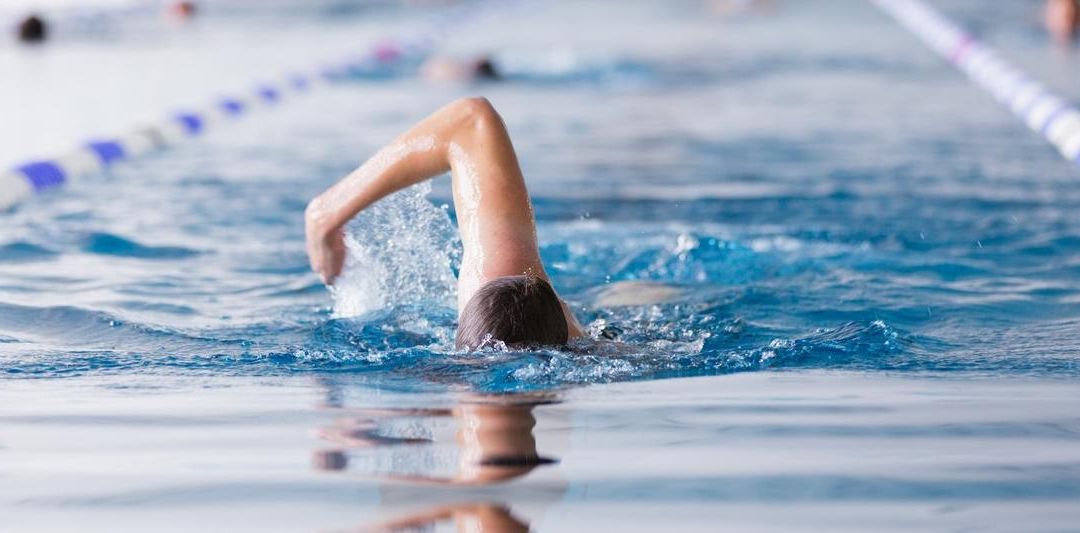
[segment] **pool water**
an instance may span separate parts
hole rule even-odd
[[[451,37],[441,53],[462,58],[491,53],[508,74],[502,83],[436,85],[400,71],[361,72],[309,96],[214,130],[209,136],[85,179],[0,216],[0,529],[33,530],[193,529],[348,529],[389,523],[512,530],[665,529],[1071,529],[1080,515],[1080,214],[1080,171],[869,4],[830,1],[776,3],[774,8],[728,17],[700,2],[531,2]],[[448,178],[399,193],[351,225],[349,272],[331,293],[308,271],[301,215],[307,201],[404,129],[447,101],[473,93],[487,96],[501,112],[514,138],[536,209],[542,256],[556,286],[597,340],[568,352],[454,352],[454,279],[459,257]],[[302,9],[282,3],[251,13],[226,3],[193,28],[147,31],[157,20],[131,13],[91,32],[73,32],[45,50],[0,49],[0,66],[18,82],[0,84],[0,114],[16,119],[0,131],[0,163],[10,165],[276,72],[370,44],[427,16],[430,6]],[[1078,57],[1047,45],[1031,1],[987,11],[971,0],[935,3],[1063,96],[1079,96]]]

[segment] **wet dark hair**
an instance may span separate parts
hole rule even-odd
[[[47,38],[48,30],[46,23],[42,18],[36,15],[31,15],[22,20],[18,28],[18,39],[25,43],[38,43],[42,42]]]
[[[474,70],[475,76],[479,79],[492,81],[499,80],[502,76],[492,60],[489,58],[482,58],[475,63]]]
[[[486,347],[497,340],[514,349],[544,346],[559,346],[567,344],[569,332],[564,312],[560,300],[550,284],[539,277],[528,275],[499,277],[483,285],[471,298],[462,311],[456,337],[456,348],[473,350]]]

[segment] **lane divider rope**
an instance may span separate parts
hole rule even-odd
[[[1002,59],[994,49],[980,42],[969,33],[921,0],[871,0],[881,9],[918,37],[932,49],[964,73],[977,85],[989,93],[1036,132],[1045,137],[1068,160],[1080,166],[1080,112],[1069,102],[1053,93],[1044,85]]]
[[[380,42],[359,56],[310,72],[298,71],[273,81],[256,84],[248,94],[224,96],[201,108],[177,111],[154,123],[137,126],[114,138],[94,139],[57,158],[27,161],[6,172],[0,171],[0,210],[7,209],[35,194],[55,188],[87,174],[108,169],[118,163],[177,144],[187,138],[200,136],[218,123],[243,117],[260,107],[273,107],[289,97],[305,94],[318,84],[338,82],[358,69],[385,66],[420,57],[430,51],[453,32],[484,21],[507,8],[527,1],[478,0],[443,11],[413,31]]]

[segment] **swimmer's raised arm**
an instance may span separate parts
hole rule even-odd
[[[459,313],[481,285],[495,278],[527,274],[548,280],[539,256],[533,211],[520,167],[504,123],[489,102],[482,98],[465,98],[445,106],[400,136],[353,172],[311,201],[306,211],[307,249],[312,269],[330,284],[340,274],[345,256],[342,228],[356,214],[389,194],[451,170],[454,201],[464,250],[459,282]],[[567,315],[572,337],[581,333],[575,321]]]
[[[514,249],[530,249],[529,260],[539,267],[539,259],[535,251],[535,234],[526,189],[513,149],[501,120],[487,101],[478,97],[455,101],[434,113],[384,147],[356,170],[310,202],[306,211],[307,245],[312,268],[330,283],[340,272],[344,256],[341,231],[344,225],[358,213],[389,194],[453,169],[454,198],[461,227],[466,229],[483,219],[484,231],[497,232],[504,240],[527,241],[514,243]],[[462,231],[466,255],[479,253],[475,231]],[[479,196],[484,196],[484,210],[478,207]]]

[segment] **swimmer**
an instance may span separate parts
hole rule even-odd
[[[458,282],[458,328],[455,342],[458,349],[477,350],[501,342],[513,349],[547,346],[560,347],[584,333],[565,302],[555,293],[540,258],[532,206],[511,140],[501,118],[485,98],[465,98],[445,106],[403,134],[346,177],[309,202],[305,214],[307,251],[312,269],[331,285],[343,269],[346,252],[343,228],[357,213],[396,191],[450,171],[454,200],[464,251]]]
[[[434,57],[425,62],[420,71],[420,76],[427,81],[441,82],[480,81],[497,81],[502,77],[500,72],[492,58],[487,56],[482,56],[469,61],[460,61],[443,57]]]
[[[39,15],[30,15],[21,21],[18,27],[17,37],[19,41],[29,44],[35,44],[44,42],[48,36],[48,27],[45,21]]]
[[[1047,30],[1059,43],[1066,44],[1076,38],[1078,28],[1080,28],[1080,0],[1048,0],[1044,10],[1044,20]]]
[[[186,21],[192,19],[197,13],[197,7],[195,3],[190,1],[177,1],[168,5],[166,9],[166,13],[169,18],[179,21]]]

